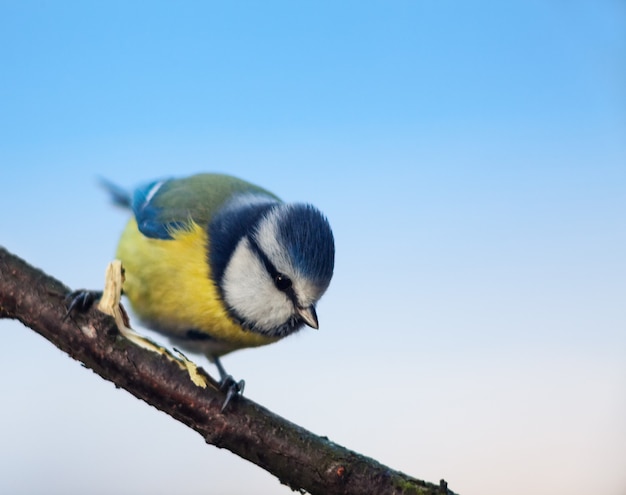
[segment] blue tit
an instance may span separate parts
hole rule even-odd
[[[117,204],[130,208],[133,214],[120,238],[117,254],[125,269],[124,291],[134,312],[146,326],[169,337],[176,346],[191,352],[201,352],[217,365],[222,379],[228,378],[219,360],[220,356],[238,349],[270,344],[297,331],[306,325],[318,329],[316,304],[329,286],[334,268],[334,239],[328,221],[319,210],[310,204],[285,203],[263,188],[231,176],[218,174],[199,174],[186,178],[153,181],[129,194],[109,183],[105,183]]]

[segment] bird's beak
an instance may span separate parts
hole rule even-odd
[[[306,308],[296,308],[299,315],[306,324],[307,325],[315,329],[319,329],[319,325],[317,315],[314,306],[310,306]]]

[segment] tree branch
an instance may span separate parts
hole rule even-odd
[[[291,488],[315,494],[452,494],[443,480],[437,485],[410,477],[316,435],[276,415],[245,397],[232,401],[224,413],[220,412],[224,397],[216,382],[200,369],[209,385],[204,389],[193,382],[187,370],[181,368],[180,363],[134,344],[120,334],[113,319],[94,308],[86,313],[66,318],[66,298],[71,291],[63,284],[0,247],[0,318],[17,319],[40,334],[73,358],[83,363],[101,376],[200,433],[207,443],[227,449],[265,469]]]

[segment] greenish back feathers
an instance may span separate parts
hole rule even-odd
[[[215,212],[219,211],[227,201],[240,195],[256,195],[275,201],[279,200],[276,196],[263,188],[234,177],[220,174],[211,174],[207,173],[176,180],[169,179],[153,181],[135,190],[132,198],[131,205],[136,218],[139,230],[148,237],[162,239],[171,239],[171,233],[176,230],[187,227],[191,220],[200,225],[207,225],[211,220]]]

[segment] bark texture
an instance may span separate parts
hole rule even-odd
[[[452,494],[444,481],[434,484],[413,478],[336,444],[280,417],[245,397],[238,397],[230,403],[224,412],[220,411],[224,398],[215,381],[200,368],[209,386],[202,388],[195,384],[186,370],[170,359],[135,345],[120,334],[113,319],[94,308],[83,314],[76,314],[66,317],[66,299],[70,291],[65,285],[0,247],[0,318],[17,319],[46,338],[59,348],[107,380],[197,431],[207,443],[226,449],[272,473],[284,484],[298,491],[322,495],[347,494]]]

